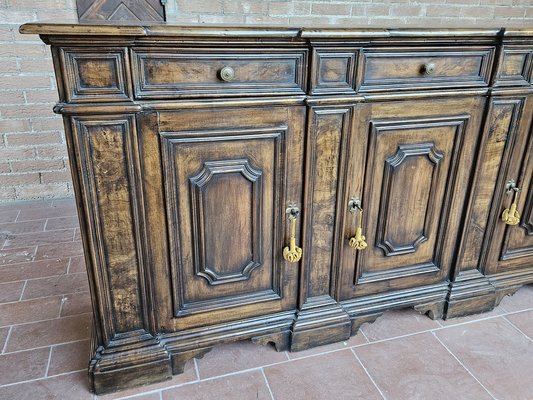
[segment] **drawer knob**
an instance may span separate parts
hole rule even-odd
[[[426,75],[432,75],[435,73],[436,69],[436,65],[433,63],[425,63],[423,67],[423,73]]]
[[[233,68],[228,66],[224,66],[224,67],[220,69],[219,73],[220,79],[226,82],[230,82],[234,80],[235,78],[235,72]]]

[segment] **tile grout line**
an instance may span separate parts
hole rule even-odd
[[[271,397],[271,400],[275,400],[274,396],[267,378],[265,372],[264,373],[264,368],[262,368],[260,369],[265,382]]]
[[[82,315],[91,314],[92,317],[92,311],[88,311],[90,312],[85,312],[83,313],[66,316],[65,316],[61,318],[59,317],[41,320],[34,321],[21,323],[15,324],[9,324],[2,326],[0,326],[0,328],[4,328],[8,326],[23,326],[35,323],[37,323],[49,321],[53,321],[58,320],[64,318],[69,318],[76,317]]]
[[[194,367],[195,367],[196,376],[196,380],[199,381],[201,380],[200,377],[198,365],[197,360],[196,358],[193,358]]]
[[[15,220],[12,222],[19,222],[18,219],[20,215],[21,211],[21,209],[19,209],[16,218],[15,216]]]
[[[31,348],[12,351],[9,351],[2,354],[4,355],[9,355],[34,350],[38,350],[46,348],[52,346],[59,346],[71,344],[86,341],[91,339],[89,338],[85,338],[87,339],[82,339],[64,342],[57,343],[46,345],[34,347]]]
[[[448,352],[464,369],[488,394],[495,400],[497,400],[497,399],[485,386],[464,364],[446,345],[435,333],[432,333],[434,337]]]
[[[24,293],[28,280],[25,280],[24,283],[18,302],[21,302],[23,298]],[[4,304],[10,304],[8,303],[1,303]]]
[[[12,324],[9,328],[8,334],[7,335],[6,340],[2,349],[1,354],[5,354],[6,349],[9,341],[10,339],[11,333],[13,329],[13,325]]]
[[[370,340],[369,339],[361,328],[361,327],[357,330],[356,334],[361,333],[363,337],[366,341],[366,343],[370,343]]]
[[[47,218],[46,217],[45,222],[43,227],[43,231],[46,231],[46,229],[48,222],[49,219]]]
[[[70,273],[65,272],[57,275],[44,276],[40,277],[26,279],[22,279],[11,281],[1,282],[0,284],[15,283],[15,282],[28,281],[32,281],[44,279],[48,279],[58,277],[69,275],[87,274],[85,273],[87,272],[79,272],[68,274]],[[24,299],[27,300],[40,299],[49,297],[53,297],[57,295],[48,295],[50,296],[35,297],[37,298],[28,299]],[[11,302],[1,303],[2,304],[14,303],[17,301],[15,301]],[[2,266],[0,266],[0,271],[1,273]],[[68,265],[67,263],[67,267],[68,269]]]
[[[49,377],[44,377],[26,380],[7,384],[1,385],[0,384],[0,388],[10,387],[15,385],[28,383],[37,381],[41,381],[57,377],[69,375],[86,371],[86,369],[83,370],[71,371],[54,375]]]
[[[45,373],[45,377],[48,377],[48,375],[51,359],[52,354],[53,346],[50,346],[49,351],[49,353],[47,365]]]
[[[69,257],[68,266],[67,264],[67,269],[66,273],[67,275],[70,274],[70,269],[72,261],[72,257]]]
[[[383,399],[386,400],[386,397],[373,378],[365,366],[355,352],[356,351],[352,348],[351,347],[351,352],[354,356],[355,358],[361,366],[373,384],[380,394]]]
[[[58,297],[63,297],[66,295],[78,295],[87,293],[90,293],[88,289],[83,291],[75,292],[70,292],[59,294],[53,294],[53,295],[37,297],[24,299],[13,301],[1,303],[0,302],[0,306],[4,305],[8,305],[15,304],[28,301],[42,300],[47,299]],[[69,275],[67,274],[62,274],[60,275],[56,275],[48,277],[29,279],[25,281],[31,281],[41,279],[45,279],[59,277]],[[75,275],[81,274],[85,274],[85,272],[81,272],[79,273],[69,274],[70,276]],[[6,282],[1,284],[21,282],[23,281],[21,279],[20,281]]]
[[[528,339],[528,340],[533,342],[533,338],[531,338],[526,334],[517,326],[512,322],[505,317],[507,316],[503,316],[503,319],[509,324],[516,330]]]

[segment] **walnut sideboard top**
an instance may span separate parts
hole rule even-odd
[[[202,356],[218,343],[248,339],[294,352],[350,338],[364,322],[372,322],[386,310],[410,306],[432,318],[449,318],[492,310],[504,296],[533,281],[533,29],[387,29],[243,27],[30,23],[19,28],[22,33],[37,34],[51,46],[60,99],[54,110],[63,116],[95,315],[89,373],[91,390],[102,393],[170,378],[181,371],[189,359]]]

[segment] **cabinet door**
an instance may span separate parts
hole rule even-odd
[[[159,267],[156,291],[161,314],[171,319],[162,318],[162,325],[172,330],[222,322],[294,309],[296,304],[298,264],[285,262],[282,255],[283,246],[287,245],[289,228],[285,212],[288,203],[296,203],[301,209],[301,195],[303,132],[305,108],[289,107],[194,109],[159,113],[157,130],[149,133],[159,144],[162,188],[157,187],[157,177],[146,182],[152,195],[157,191],[163,191],[164,210],[154,210],[157,214],[166,213],[166,226],[152,226],[162,238],[168,235],[170,260],[168,268]],[[151,216],[153,225],[165,219]]]
[[[481,264],[485,273],[489,275],[508,272],[522,268],[533,268],[533,140],[531,119],[533,111],[533,96],[529,96],[525,104],[521,120],[514,122],[517,126],[517,136],[510,153],[507,163],[502,166],[498,187],[496,188],[485,247],[481,260]],[[502,220],[502,214],[505,208],[510,208],[515,199],[514,192],[508,192],[508,185],[512,179],[517,187],[521,190],[516,198],[517,210],[520,215],[520,222],[515,225],[507,225]]]
[[[448,99],[361,104],[355,135],[355,147],[352,151],[351,179],[346,194],[342,252],[341,297],[345,299],[371,294],[433,284],[446,280],[452,262],[458,229],[460,225],[473,157],[479,132],[485,99],[473,97],[462,99]],[[348,213],[348,200],[354,196],[360,199],[362,210],[362,228],[368,247],[362,251],[348,246],[349,238],[355,234],[361,213]]]

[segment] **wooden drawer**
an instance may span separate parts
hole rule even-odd
[[[488,86],[494,51],[493,47],[457,48],[440,48],[373,48],[365,49],[362,54],[362,68],[359,79],[359,91],[373,91],[407,89],[418,89],[440,87],[460,86],[464,87],[469,86],[479,87]]]
[[[69,102],[116,101],[124,101],[131,98],[131,88],[129,66],[126,48],[105,47],[100,49],[75,47],[60,49],[61,65],[63,69],[64,98]]]
[[[301,94],[305,92],[305,73],[307,53],[305,49],[291,51],[271,50],[260,52],[260,50],[246,51],[223,50],[219,49],[196,51],[192,49],[139,49],[133,49],[133,70],[135,94],[136,98],[169,98],[217,96],[228,96],[237,95],[242,96],[292,94]]]
[[[533,48],[520,46],[507,45],[503,47],[501,59],[497,74],[495,86],[527,86],[533,83],[532,70],[533,72]]]

